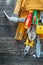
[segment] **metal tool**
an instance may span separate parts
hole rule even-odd
[[[29,39],[27,38],[25,43],[24,44],[26,45],[24,51],[24,55],[25,57],[28,53],[30,49],[29,43]]]
[[[25,57],[28,53],[30,49],[30,46],[28,45],[27,44],[24,50],[24,55]]]
[[[43,25],[43,12],[40,12],[40,19]]]
[[[36,54],[33,55],[33,57],[37,57],[40,58],[41,56],[41,54],[43,54],[41,51],[41,46],[39,37],[37,37],[36,49]],[[39,35],[38,34],[38,36],[39,36]]]
[[[34,34],[33,36],[34,31],[29,32],[31,31],[30,30],[32,22],[32,16],[33,12],[31,11],[30,10],[26,20],[25,25],[25,29],[27,29],[28,38],[25,43],[26,46],[24,50],[24,55],[27,55],[28,51],[29,53],[30,48],[33,44],[34,43],[33,41],[34,39],[33,38]],[[30,39],[30,43],[29,41]],[[33,33],[32,34],[32,32],[33,32]],[[31,39],[31,37],[32,37],[32,38]]]
[[[16,5],[14,9],[14,16],[9,17],[7,14],[3,9],[3,11],[8,20],[14,22],[21,22],[19,21],[24,22],[25,20],[25,18],[18,18],[19,13],[21,5],[23,0],[17,0]]]
[[[28,37],[30,41],[31,41],[35,40],[36,36],[36,33],[34,25],[33,24],[31,31],[28,32]]]
[[[19,21],[24,22],[25,20],[25,18],[21,18],[15,17],[11,16],[13,17],[9,17],[5,11],[3,10],[4,13],[8,20],[14,22],[21,22]]]
[[[36,54],[32,55],[35,57],[39,57],[37,58],[43,57],[43,51],[41,51],[41,45],[40,40],[43,39],[42,36],[43,38],[42,33],[43,35],[43,27],[41,26],[37,26],[36,30],[36,34],[38,34],[37,38],[35,39],[37,39],[36,46]],[[40,37],[41,34],[41,39]]]
[[[35,32],[36,28],[35,30],[36,26],[34,25],[37,25],[38,19],[37,21],[38,15],[37,16],[38,12],[36,9],[33,13],[33,17],[32,22],[33,25],[31,25],[31,31],[28,32],[28,37],[30,41],[31,41],[35,40],[36,36],[36,30]]]
[[[29,41],[29,39],[26,39],[25,45],[26,45],[25,49],[24,50],[24,55],[25,57],[28,53],[30,49],[30,47],[33,47],[34,43],[34,41]]]
[[[9,21],[14,22],[24,22],[25,20],[25,18],[19,18],[18,16],[20,11],[21,5],[23,0],[17,0],[16,5],[14,9],[14,15],[13,13],[14,16],[9,17],[5,11],[3,9],[4,14],[7,18]]]

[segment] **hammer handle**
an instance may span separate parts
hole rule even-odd
[[[25,5],[25,1],[27,0],[23,0],[22,7],[22,9]]]
[[[23,0],[17,0],[17,2],[14,10],[14,14],[18,14],[19,13],[22,1]]]

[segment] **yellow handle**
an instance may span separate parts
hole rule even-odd
[[[23,0],[17,0],[17,2],[14,10],[14,14],[18,14],[19,13],[22,1]]]
[[[34,41],[30,41],[29,43],[29,39],[26,39],[26,42],[23,44],[28,45],[31,47],[33,47],[34,43]]]
[[[27,38],[25,43],[23,44],[28,45],[29,45],[29,40]]]
[[[32,43],[31,41],[29,45],[32,47],[33,47],[34,43],[34,41],[32,41]]]
[[[25,1],[27,0],[23,0],[22,7],[21,5],[22,9],[25,5]]]

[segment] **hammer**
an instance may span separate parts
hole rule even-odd
[[[17,0],[17,1],[14,11],[14,16],[11,16],[11,17],[7,15],[6,11],[3,10],[4,14],[7,18],[9,21],[16,22],[21,22],[19,21],[24,22],[25,20],[25,18],[20,18],[19,19],[18,14],[20,10],[20,8],[22,1],[23,0]]]

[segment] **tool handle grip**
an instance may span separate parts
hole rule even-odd
[[[14,10],[14,14],[18,14],[19,13],[22,1],[23,0],[17,0],[17,2]]]
[[[25,24],[25,28],[27,28],[27,29],[31,27],[32,19],[32,13],[30,11],[29,13],[26,20]]]
[[[25,5],[25,1],[27,0],[23,0],[21,8],[22,7],[23,9]]]

